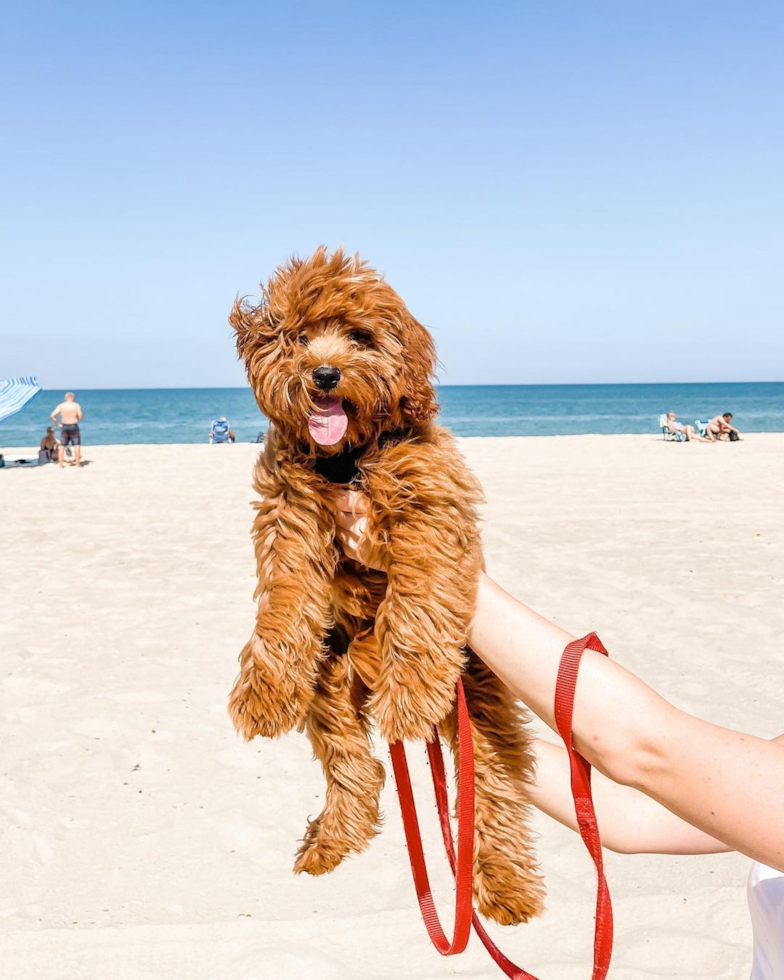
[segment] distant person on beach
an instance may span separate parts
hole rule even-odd
[[[64,397],[64,401],[59,404],[51,414],[51,418],[61,429],[61,439],[58,449],[59,468],[64,468],[64,462],[65,446],[74,446],[75,462],[76,467],[81,467],[81,441],[79,423],[83,417],[81,406],[75,400],[74,392],[67,392]],[[60,414],[60,420],[56,417]]]
[[[733,416],[731,412],[727,412],[722,415],[718,415],[711,419],[707,427],[707,434],[709,441],[740,441],[740,433],[731,423]]]
[[[46,431],[45,435],[40,442],[39,455],[39,463],[53,462],[57,454],[60,443],[54,434],[54,428],[50,425]]]
[[[226,417],[222,416],[217,420],[212,423],[209,436],[209,444],[226,442],[233,443],[237,440]]]
[[[672,432],[680,432],[684,434],[687,441],[697,441],[706,442],[713,441],[697,434],[693,426],[680,423],[676,420],[675,412],[669,412],[666,414],[667,428]]]

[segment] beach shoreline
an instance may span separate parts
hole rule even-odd
[[[91,445],[85,424],[87,469],[77,476],[1,475],[0,502],[14,524],[0,552],[1,739],[4,749],[0,822],[6,842],[0,865],[7,891],[0,907],[0,960],[14,980],[51,978],[193,980],[368,980],[368,962],[376,979],[457,977],[485,980],[497,974],[477,943],[453,966],[431,950],[419,917],[391,777],[384,792],[385,827],[371,849],[322,879],[294,878],[290,866],[307,818],[321,807],[324,782],[303,735],[245,744],[234,734],[225,704],[254,617],[251,471],[259,445]],[[579,636],[595,628],[613,655],[679,706],[718,723],[769,738],[781,732],[780,697],[770,683],[784,631],[784,523],[777,491],[784,475],[784,433],[754,433],[741,443],[709,447],[667,443],[654,434],[460,438],[458,444],[485,488],[482,528],[488,570],[508,591]],[[749,970],[751,939],[743,885],[750,862],[739,855],[693,858],[606,855],[618,931],[613,973],[627,980],[676,975],[681,980],[737,980]],[[549,909],[542,920],[516,930],[492,930],[505,952],[544,980],[582,980],[590,970],[594,872],[578,838],[543,816],[536,817]],[[447,905],[453,893],[440,849],[424,761],[414,747],[411,756],[437,895]]]
[[[544,444],[552,440],[560,442],[571,440],[581,441],[598,439],[606,442],[629,440],[632,444],[657,443],[669,447],[686,444],[665,441],[660,433],[597,433],[530,435],[492,435],[460,436],[453,433],[459,446],[497,442],[501,444],[523,444],[530,441]],[[143,452],[164,453],[172,449],[192,451],[207,450],[216,452],[225,451],[239,451],[241,447],[258,451],[261,447],[260,443],[241,439],[233,443],[210,444],[205,437],[204,442],[192,443],[181,442],[163,443],[128,442],[120,443],[90,443],[86,437],[83,442],[84,450],[113,451],[133,450]],[[733,444],[738,450],[743,443],[768,444],[784,447],[784,431],[756,432],[743,433],[740,442]],[[0,452],[7,456],[38,453],[38,445],[24,444],[9,446],[0,443]],[[89,435],[85,425],[85,436]]]

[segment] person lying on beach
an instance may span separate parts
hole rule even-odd
[[[76,402],[74,393],[68,391],[64,397],[64,401],[57,406],[51,414],[51,418],[61,429],[61,439],[58,449],[59,468],[64,468],[64,457],[65,447],[74,446],[75,462],[76,467],[81,467],[81,443],[79,423],[83,418],[81,406]],[[56,418],[60,414],[60,419]]]
[[[709,421],[706,431],[709,441],[740,441],[740,434],[738,430],[729,423],[733,417],[732,413],[727,412],[722,415],[718,415]]]
[[[753,859],[749,884],[765,881],[765,890],[748,892],[754,930],[754,967],[750,980],[783,980],[784,971],[784,735],[770,741],[709,723],[674,707],[626,668],[596,652],[588,651],[583,656],[574,705],[573,732],[575,747],[604,777],[596,780],[596,807],[605,847],[624,853],[701,854],[738,851]],[[470,646],[514,694],[556,732],[554,711],[555,688],[562,651],[575,637],[514,599],[484,573],[480,574],[477,606],[469,637]],[[573,830],[577,828],[570,788],[569,760],[565,748],[539,740],[536,783],[531,789],[532,803]],[[383,556],[372,552],[364,536],[369,503],[360,492],[339,491],[334,495],[338,541],[348,558],[383,570]]]
[[[701,436],[697,433],[692,425],[685,425],[677,421],[674,412],[668,412],[666,415],[667,428],[672,432],[682,432],[685,436],[687,441],[696,441],[707,442],[712,440],[710,440]]]

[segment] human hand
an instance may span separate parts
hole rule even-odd
[[[368,521],[369,505],[367,497],[358,491],[340,490],[333,493],[332,499],[336,514],[336,536],[345,556],[372,569],[383,570],[383,566],[376,550],[372,546],[366,535]]]

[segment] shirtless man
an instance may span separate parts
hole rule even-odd
[[[75,462],[77,467],[81,466],[81,450],[79,422],[83,417],[81,406],[76,402],[74,393],[68,391],[64,397],[64,401],[57,406],[51,414],[52,420],[62,429],[60,443],[58,447],[58,459],[60,468],[64,468],[64,455],[66,445],[74,446]],[[61,420],[56,419],[59,413]]]
[[[732,413],[728,412],[722,415],[718,415],[709,421],[707,428],[707,436],[711,441],[722,440],[738,441],[740,437],[738,430],[730,424],[732,417]],[[734,439],[731,433],[735,433]]]

